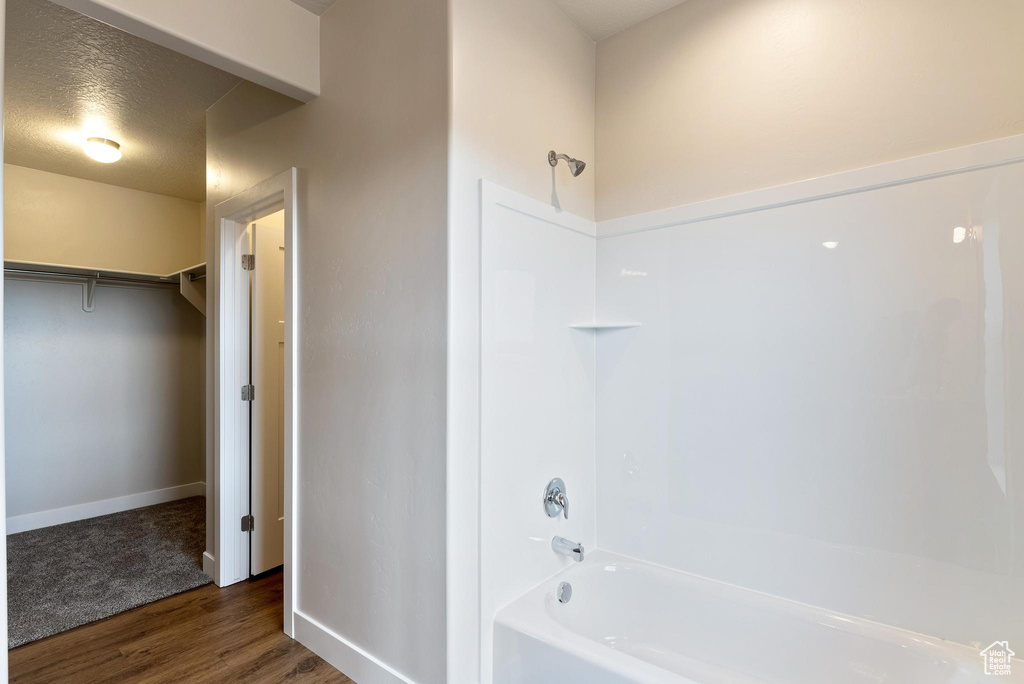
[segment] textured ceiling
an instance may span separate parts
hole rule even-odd
[[[8,163],[196,201],[205,200],[205,110],[241,79],[45,0],[7,0],[7,23],[4,157]],[[85,137],[101,136],[120,142],[124,157],[114,165],[94,162],[81,151]]]
[[[338,0],[291,0],[296,4],[319,16],[323,14],[328,8],[334,4]]]
[[[670,8],[680,4],[684,0],[552,0],[567,16],[595,41],[599,41]]]

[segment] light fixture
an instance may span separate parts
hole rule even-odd
[[[953,229],[953,243],[958,244],[962,243],[966,238],[967,234],[966,227],[958,226]]]
[[[837,241],[827,241],[822,243],[822,246],[828,249],[836,249],[840,243]]]
[[[112,163],[118,161],[122,156],[120,149],[120,145],[115,141],[99,137],[91,137],[86,140],[84,147],[85,153],[93,159],[102,163]]]

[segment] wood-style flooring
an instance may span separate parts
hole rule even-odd
[[[244,682],[251,684],[287,682],[344,684],[352,681],[282,631],[283,575],[279,572],[221,589],[212,584],[161,600],[121,614],[16,648],[9,652],[9,682],[22,682],[94,684],[106,682],[163,683]]]

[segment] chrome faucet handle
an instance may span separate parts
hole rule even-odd
[[[556,477],[549,482],[545,491],[544,498],[545,511],[549,517],[557,517],[560,511],[568,520],[568,507],[569,505],[565,485],[561,478]]]
[[[567,498],[564,492],[559,492],[555,498],[557,502],[561,505],[563,515],[566,520],[569,518],[569,503]]]

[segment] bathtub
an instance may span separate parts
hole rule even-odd
[[[978,650],[898,629],[610,554],[599,550],[501,609],[496,616],[494,639],[494,683],[501,684],[548,682],[563,684],[687,683],[868,684],[922,684],[1024,681],[1024,661],[1012,676],[986,676]],[[563,605],[555,599],[555,590],[561,580],[572,584],[572,598]]]

